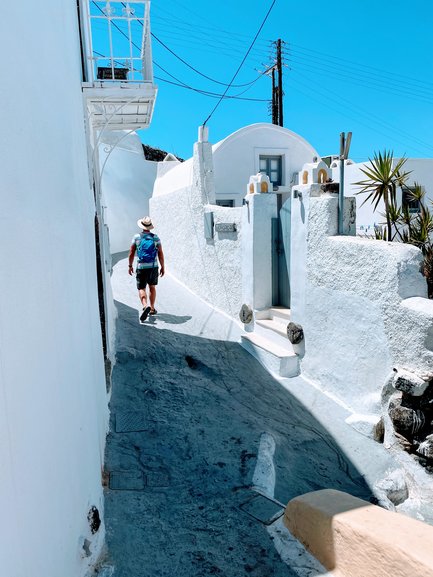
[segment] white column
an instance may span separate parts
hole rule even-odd
[[[247,204],[243,207],[242,224],[242,291],[243,301],[255,310],[260,310],[272,307],[272,223],[271,219],[277,217],[277,195],[272,193],[254,194],[246,195]]]

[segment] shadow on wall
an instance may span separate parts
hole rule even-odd
[[[324,488],[335,488],[369,500],[373,494],[361,474],[343,452],[336,441],[301,403],[296,399],[238,344],[190,336],[137,323],[137,310],[116,302],[118,311],[117,362],[114,368],[110,434],[107,441],[106,464],[108,473],[127,472],[141,482],[137,490],[123,491],[111,484],[106,494],[106,518],[109,552],[121,574],[137,577],[164,574],[183,576],[217,574],[234,577],[251,573],[279,577],[295,575],[280,559],[270,539],[265,536],[264,525],[239,508],[251,495],[252,481],[261,478],[267,494],[284,503],[301,494]],[[272,460],[260,459],[259,448],[264,432],[276,442]],[[128,517],[127,538],[121,520]],[[167,531],[176,538],[167,540]]]

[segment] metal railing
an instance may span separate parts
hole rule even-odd
[[[126,2],[116,1],[80,0],[81,26],[84,48],[85,70],[85,81],[99,86],[119,84],[153,83],[153,73],[150,28],[150,0],[130,0]]]

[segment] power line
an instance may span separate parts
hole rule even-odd
[[[153,77],[160,81],[196,92],[201,94],[207,96],[214,98],[220,98],[221,94],[203,90],[191,86],[185,83],[173,75],[160,65],[153,60],[153,64],[159,68],[168,75],[176,81],[175,82],[156,76]],[[237,95],[226,95],[225,99],[240,100],[258,102],[269,102],[269,99],[261,99],[244,97],[240,96],[250,89],[246,89]],[[104,55],[93,49],[93,53],[103,58],[108,58]],[[113,62],[122,66],[123,66],[123,63],[115,59],[114,58]],[[140,71],[134,68],[133,71],[140,72]]]
[[[253,84],[257,79],[247,83],[234,85],[235,84],[229,84],[216,80],[201,72],[193,66],[187,62],[181,57],[172,50],[161,40],[151,31],[151,36],[159,43],[168,51],[180,61],[195,72],[205,78],[217,84],[229,87],[244,87]]]
[[[431,90],[420,87],[407,87],[406,84],[399,80],[393,80],[389,79],[384,82],[379,78],[371,77],[369,72],[363,71],[355,71],[351,68],[350,70],[334,63],[330,63],[325,60],[314,57],[313,58],[295,55],[294,59],[290,53],[285,52],[285,55],[289,57],[290,62],[297,63],[304,67],[309,67],[320,72],[327,70],[336,76],[353,79],[359,84],[363,85],[368,84],[386,89],[391,89],[410,96],[416,96],[427,100],[431,99]]]
[[[417,150],[421,151],[420,144],[424,147],[431,148],[431,146],[410,135],[405,133],[382,120],[382,122],[378,117],[372,118],[372,114],[363,113],[361,108],[361,114],[366,117],[366,121],[359,118],[359,113],[352,109],[352,111],[355,115],[355,117],[350,115],[348,111],[350,111],[352,103],[340,97],[338,98],[345,103],[344,109],[329,96],[324,93],[320,93],[320,99],[310,93],[313,92],[310,85],[307,85],[297,80],[297,82],[292,84],[292,88],[316,102],[325,107],[335,111],[353,121],[356,121],[377,133],[386,136],[388,139],[390,136],[389,131],[399,133],[405,137],[419,143],[418,146],[414,146]],[[407,142],[400,141],[393,135],[390,137],[402,144],[407,144]],[[306,87],[311,92],[307,93],[299,87],[302,86]],[[388,131],[388,133],[384,132],[378,126],[378,124],[382,124],[384,129]],[[335,105],[333,106],[329,104],[324,100],[328,100]]]
[[[161,68],[170,76],[180,83],[179,86],[181,86],[202,94],[214,97],[221,97],[221,99],[225,97],[229,87],[237,87],[252,86],[257,80],[261,78],[261,74],[257,78],[252,81],[245,84],[237,85],[227,85],[214,80],[214,82],[227,86],[227,89],[223,95],[197,89],[186,84],[173,76],[154,61],[153,61],[155,65]],[[240,96],[234,95],[229,98],[253,101],[267,102],[269,99],[259,99],[241,98]],[[129,40],[129,37],[116,23],[112,22],[112,25],[125,37]],[[132,45],[136,48],[141,51],[141,48],[136,43],[131,40]],[[98,6],[94,0],[92,2],[98,9],[102,13],[104,13],[102,9]],[[157,38],[156,39],[161,43],[171,52],[175,54]],[[173,84],[175,84],[160,78],[158,79]],[[211,80],[211,78],[204,75],[202,75]],[[156,36],[152,33],[151,33],[154,37]],[[142,26],[144,25],[139,21]],[[122,2],[124,6],[126,5]],[[185,63],[189,66],[185,61]]]
[[[240,64],[232,79],[226,89],[224,93],[219,100],[214,108],[203,123],[204,127],[208,121],[212,116],[222,101],[242,67],[242,66],[247,58],[257,39],[269,16],[276,1],[277,0],[273,0],[270,7],[257,32],[245,55]]]
[[[295,44],[289,43],[288,45],[292,51],[294,45],[295,48],[294,52],[308,52],[319,55],[316,58],[328,60],[330,59],[346,63],[352,71],[354,66],[360,68],[366,68],[373,71],[372,74],[382,77],[387,76],[403,79],[408,82],[415,82],[424,86],[428,89],[433,89],[433,83],[426,82],[414,78],[392,73],[366,64],[358,63],[345,59],[321,52]]]
[[[344,71],[340,72],[331,67],[323,66],[315,66],[311,64],[290,59],[293,70],[300,70],[295,64],[299,64],[304,69],[311,70],[318,74],[324,75],[328,77],[330,72],[334,77],[342,79],[363,87],[408,97],[417,99],[423,102],[432,102],[433,98],[422,94],[417,93],[406,88],[404,86],[400,87],[392,86],[388,84],[382,84],[372,79],[365,79],[345,73]]]
[[[228,86],[227,84],[214,79],[200,71],[186,61],[172,50],[161,40],[151,31],[151,36],[159,43],[168,51],[179,60],[188,67],[198,74],[209,80],[213,82],[224,86]],[[258,79],[254,79],[254,80],[245,84],[233,85],[233,87],[244,87],[254,83]],[[122,33],[125,37],[129,39],[128,35],[118,26],[113,22],[112,23],[118,31]],[[103,13],[103,10],[92,0],[93,4],[97,6],[99,10]],[[141,24],[141,27],[145,25],[139,20],[137,21]],[[134,46],[140,49],[133,41],[132,43]],[[120,3],[126,8],[125,2]]]

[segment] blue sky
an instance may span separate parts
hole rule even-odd
[[[340,131],[353,131],[350,157],[356,160],[367,159],[375,150],[392,149],[396,156],[433,157],[433,51],[431,42],[433,26],[433,0],[366,0],[362,2],[349,0],[339,4],[321,1],[277,0],[268,20],[234,84],[248,83],[273,62],[274,50],[271,43],[280,37],[284,42],[284,126],[304,136],[322,155],[338,152]],[[172,51],[203,74],[219,82],[228,83],[242,60],[271,3],[241,0],[169,0],[153,0],[151,8],[152,32]],[[154,72],[159,89],[152,126],[139,134],[144,142],[187,158],[191,156],[198,129],[216,104],[216,99],[164,81],[181,82],[195,89],[221,94],[226,87],[195,73],[154,39],[153,44]],[[271,96],[271,79],[262,75],[252,86],[230,88],[228,95],[237,95],[246,90],[242,97],[259,100],[224,100],[208,123],[211,142],[216,142],[241,127],[256,122],[270,122],[267,99]]]

